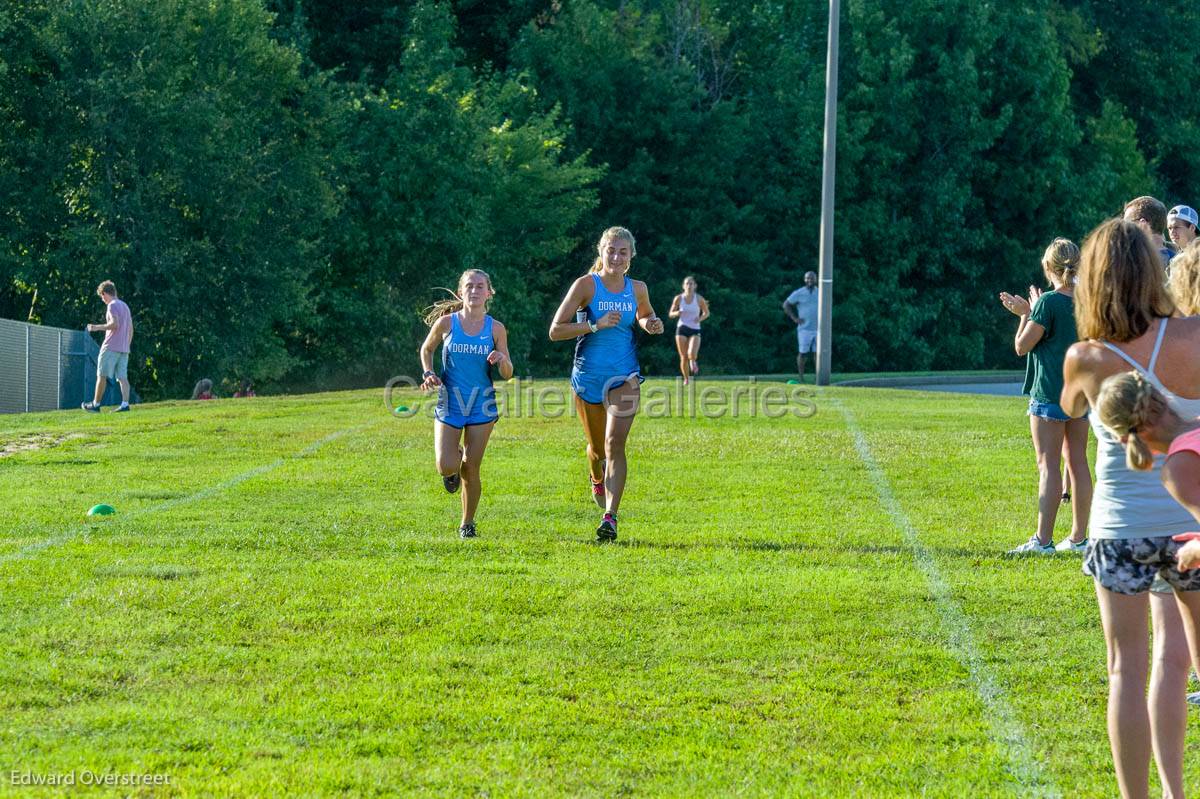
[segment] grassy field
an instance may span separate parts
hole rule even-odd
[[[0,492],[7,512],[0,536],[0,594],[6,642],[0,655],[0,795],[78,793],[88,775],[165,774],[169,786],[90,789],[138,795],[745,796],[1107,796],[1116,794],[1104,729],[1105,659],[1094,598],[1077,556],[1014,561],[999,556],[1032,532],[1035,471],[1021,399],[833,388],[816,396],[813,416],[750,417],[743,397],[739,418],[639,418],[631,443],[631,476],[617,545],[597,546],[578,423],[572,418],[505,418],[496,428],[484,467],[485,490],[477,541],[457,539],[458,498],[447,496],[433,470],[430,423],[391,416],[379,391],[142,406],[124,415],[68,413],[0,417]],[[74,773],[77,785],[30,789],[16,782]],[[117,516],[88,525],[83,513],[98,501],[116,505]]]

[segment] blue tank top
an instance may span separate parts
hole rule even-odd
[[[607,313],[614,310],[621,311],[621,320],[617,326],[582,335],[577,338],[574,365],[574,370],[581,374],[604,375],[625,375],[640,371],[632,327],[636,322],[637,303],[631,279],[625,277],[621,292],[611,292],[606,289],[599,275],[593,272],[594,295],[585,308],[586,320],[594,324]]]
[[[1161,468],[1165,458],[1155,454],[1152,471],[1140,472],[1129,469],[1126,464],[1126,447],[1101,424],[1098,413],[1094,410],[1089,415],[1089,421],[1097,439],[1096,480],[1089,524],[1089,537],[1103,539],[1121,539],[1165,536],[1194,530],[1197,526],[1190,513],[1177,503],[1161,482]],[[1099,342],[1123,359],[1161,392],[1176,412],[1186,420],[1200,415],[1200,400],[1179,397],[1165,387],[1154,373],[1168,320],[1161,317],[1156,341],[1148,364],[1144,366],[1134,360],[1118,347],[1106,341]]]
[[[443,372],[441,378],[443,385],[439,392],[438,407],[469,416],[479,412],[489,400],[495,398],[487,356],[494,350],[493,318],[486,314],[479,334],[469,336],[462,327],[458,312],[451,316],[451,331],[443,338],[442,357]]]

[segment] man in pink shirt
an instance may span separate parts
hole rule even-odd
[[[87,332],[105,331],[105,337],[99,354],[94,401],[81,404],[83,410],[98,414],[108,380],[115,379],[119,384],[122,401],[116,412],[129,412],[130,385],[127,372],[133,329],[130,311],[127,305],[117,297],[117,292],[114,283],[106,280],[98,286],[97,293],[107,306],[106,324],[87,324]]]

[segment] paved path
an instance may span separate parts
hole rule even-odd
[[[903,388],[912,390],[950,392],[955,393],[979,394],[1012,396],[1021,396],[1021,383],[960,383],[954,384],[907,386],[895,386],[895,388]]]

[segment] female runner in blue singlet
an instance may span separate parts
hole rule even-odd
[[[576,409],[585,431],[593,499],[606,510],[596,532],[599,541],[613,541],[617,535],[617,514],[627,475],[625,444],[639,405],[641,377],[632,327],[636,322],[647,334],[663,334],[664,326],[651,307],[646,283],[628,278],[629,264],[636,253],[634,235],[622,227],[607,228],[599,241],[597,257],[589,274],[576,279],[557,310],[548,335],[555,341],[577,338],[571,383],[576,396]]]
[[[481,270],[473,269],[461,274],[457,295],[432,306],[425,318],[430,330],[420,350],[425,390],[437,389],[439,393],[435,416],[434,433],[436,465],[447,491],[454,494],[462,486],[462,519],[459,531],[461,538],[474,538],[477,534],[474,519],[481,495],[480,466],[491,432],[498,416],[490,370],[494,366],[505,380],[512,377],[514,368],[508,353],[506,328],[487,314],[488,301],[494,295],[489,276]],[[434,354],[440,343],[442,347],[443,371],[439,376],[432,368]]]

